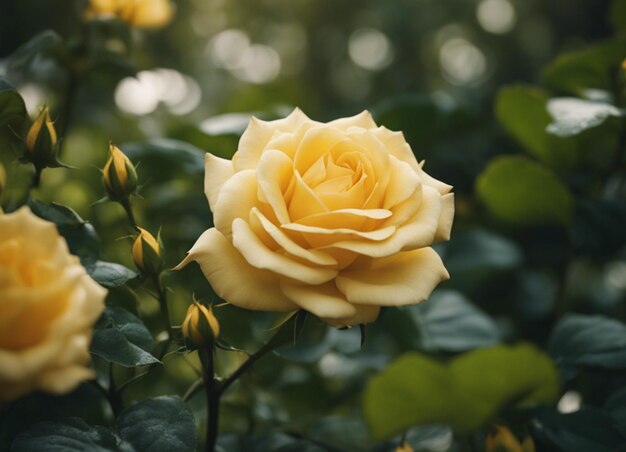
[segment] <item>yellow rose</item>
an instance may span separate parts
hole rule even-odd
[[[25,207],[14,213],[0,215],[0,400],[9,400],[17,398],[33,390],[41,390],[57,394],[69,392],[82,381],[93,377],[93,373],[86,365],[89,361],[89,348],[93,325],[103,310],[106,291],[91,279],[80,264],[78,258],[70,254],[66,242],[58,233],[55,224],[39,219]]]
[[[90,0],[84,15],[89,19],[94,18],[116,18],[125,22],[134,27],[145,28],[157,28],[165,26],[171,21],[174,11],[174,7],[170,0]]]
[[[454,212],[452,188],[425,173],[401,133],[377,126],[368,112],[324,124],[311,120],[297,108],[287,118],[267,122],[253,118],[240,140],[238,149],[231,162],[206,153],[205,192],[214,215],[215,226],[202,234],[178,268],[195,260],[219,296],[238,307],[268,311],[306,310],[336,326],[346,326],[375,321],[382,306],[399,306],[415,304],[426,299],[438,283],[450,278],[441,260],[430,244],[449,238]]]

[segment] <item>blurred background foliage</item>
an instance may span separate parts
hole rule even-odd
[[[229,393],[223,404],[220,444],[226,450],[393,450],[401,437],[388,438],[411,426],[405,438],[417,451],[481,450],[492,421],[507,423],[520,438],[531,432],[539,450],[612,450],[626,438],[623,420],[615,425],[616,413],[623,413],[626,360],[625,296],[626,286],[623,111],[625,94],[620,64],[626,55],[624,0],[498,0],[296,1],[179,0],[173,22],[159,30],[135,30],[118,21],[83,21],[84,1],[0,0],[0,75],[15,86],[32,118],[46,102],[62,138],[60,159],[75,169],[46,169],[35,199],[67,205],[96,228],[94,261],[113,262],[133,269],[127,220],[120,205],[95,202],[104,196],[100,173],[108,155],[109,139],[120,147],[138,167],[141,197],[133,200],[140,225],[155,233],[161,228],[167,268],[175,265],[213,220],[202,191],[203,151],[230,158],[251,114],[270,119],[283,116],[297,106],[314,119],[324,121],[370,109],[378,123],[403,132],[428,173],[455,186],[457,214],[451,242],[437,247],[452,277],[426,305],[385,311],[377,323],[369,326],[363,350],[359,329],[337,331],[309,317],[297,344],[269,357]],[[91,386],[86,385],[64,399],[36,395],[21,401],[0,429],[0,449],[36,421],[75,414],[98,426],[113,423],[109,406]],[[163,394],[183,394],[198,376],[199,363],[190,354],[174,354],[123,393],[124,404]],[[148,327],[139,348],[151,351],[163,328],[155,301],[129,269],[112,287],[107,303],[137,314]],[[225,343],[253,351],[267,339],[273,316],[226,307],[216,309]],[[3,203],[9,211],[24,199],[33,168],[17,163],[24,133],[18,126],[0,135],[0,159],[9,175]],[[219,302],[196,267],[167,276],[173,322],[179,325],[194,293],[205,302]],[[510,387],[478,397],[486,403],[478,414],[473,401],[435,398],[434,381],[454,377],[457,366],[469,381],[468,394],[484,394],[473,384],[490,374],[497,381],[512,381]],[[389,377],[388,387],[416,385],[423,389],[387,413],[375,387]],[[471,350],[525,340],[548,352],[560,370],[560,384],[545,358],[523,348],[495,348],[488,360]],[[246,358],[242,353],[219,351],[219,372],[225,376]],[[512,403],[523,400],[556,403],[557,409],[510,410]],[[421,355],[394,364],[363,393],[370,379],[404,352],[421,351]],[[204,425],[204,398],[197,394],[188,400],[200,426]],[[94,362],[106,382],[106,355],[95,353]],[[119,364],[114,373],[120,382],[132,377],[132,371]],[[385,418],[402,417],[407,425],[386,425],[372,411]],[[84,225],[73,217],[64,221],[73,234]],[[461,410],[458,416],[481,423],[469,426],[449,414]],[[514,375],[506,374],[511,362],[523,363]],[[423,370],[432,367],[435,377],[428,379]],[[444,369],[436,364],[454,357]],[[39,214],[51,215],[44,204]]]

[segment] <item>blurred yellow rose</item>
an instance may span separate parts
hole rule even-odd
[[[106,291],[88,276],[76,257],[69,253],[66,242],[58,233],[55,224],[39,219],[25,207],[14,213],[0,215],[0,400],[12,400],[36,389],[58,394],[70,391],[82,381],[93,377],[93,373],[86,365],[89,361],[89,348],[93,325],[103,310]]]
[[[165,26],[171,21],[174,11],[174,7],[170,0],[90,0],[84,15],[89,19],[94,18],[116,18],[125,22],[134,27],[145,28],[157,28]]]
[[[240,140],[238,150],[231,162],[206,153],[205,192],[214,215],[215,226],[202,234],[178,268],[196,260],[219,297],[239,307],[267,311],[307,310],[335,326],[345,326],[375,321],[382,306],[399,306],[415,304],[426,299],[437,285],[450,277],[440,258],[429,245],[449,238],[454,214],[452,187],[433,178],[424,172],[402,134],[377,126],[368,112],[324,124],[311,120],[297,108],[287,118],[267,122],[253,118]]]

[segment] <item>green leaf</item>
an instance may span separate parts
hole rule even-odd
[[[622,388],[612,395],[607,401],[605,405],[605,409],[613,418],[615,427],[619,430],[622,435],[626,438],[626,388]]]
[[[107,361],[127,367],[134,367],[157,363],[161,362],[149,352],[154,348],[154,341],[149,331],[138,317],[120,307],[108,307],[95,327],[90,352],[95,355]]]
[[[618,199],[582,199],[577,202],[572,231],[572,241],[577,253],[605,259],[619,252],[626,243],[626,235],[624,231],[626,227],[626,202]]]
[[[589,316],[573,314],[565,317],[557,324],[553,331],[548,344],[548,351],[552,355],[565,378],[573,378],[581,367],[595,367],[607,369],[626,369],[626,325],[616,320],[597,315]]]
[[[118,418],[117,425],[120,436],[126,441],[132,444],[137,452],[169,452],[173,451],[188,452],[196,451],[198,444],[197,432],[193,415],[181,398],[169,396],[161,396],[136,403],[122,412]]]
[[[552,62],[544,71],[544,82],[552,89],[564,91],[579,95],[584,94],[585,89],[599,89],[612,92],[612,79],[619,66],[626,56],[626,37],[622,36],[576,52],[565,53]]]
[[[431,423],[448,424],[459,431],[469,431],[480,427],[490,421],[502,410],[507,408],[554,402],[559,393],[558,375],[549,357],[530,345],[519,345],[514,347],[500,346],[470,352],[452,360],[446,365],[424,355],[412,353],[401,356],[381,373],[370,380],[364,395],[364,408],[366,419],[375,439],[388,438],[413,426]]]
[[[17,436],[11,447],[11,451],[18,452],[39,452],[44,449],[48,452],[81,452],[85,451],[96,452],[132,452],[133,448],[123,442],[106,428],[97,426],[91,427],[80,418],[67,418],[62,421],[42,422],[34,425],[29,429]]]
[[[415,325],[414,344],[417,348],[431,352],[443,351],[448,352],[460,352],[494,345],[500,341],[502,335],[496,323],[487,315],[471,304],[464,296],[457,292],[449,290],[442,290],[434,293],[427,302],[414,306],[400,309],[402,315],[408,315]]]
[[[55,203],[49,203],[31,198],[28,201],[28,205],[33,213],[38,216],[54,223],[58,226],[79,226],[85,224],[85,221],[72,209],[63,205]]]
[[[98,260],[91,266],[88,269],[90,276],[97,282],[107,288],[122,286],[132,279],[136,278],[138,273],[120,264]]]
[[[570,452],[614,452],[621,449],[626,442],[626,437],[622,436],[614,426],[610,414],[597,408],[586,407],[574,413],[562,414],[551,408],[546,407],[539,411],[532,424],[534,435],[549,448],[538,450],[560,450]]]
[[[534,156],[549,163],[554,163],[555,158],[552,154],[549,137],[545,130],[551,120],[545,106],[548,100],[548,95],[544,90],[528,85],[515,85],[502,88],[497,94],[495,104],[495,112],[498,119],[508,133],[516,139],[524,149]]]
[[[63,48],[63,40],[57,33],[51,30],[45,30],[32,38],[27,42],[21,46],[9,57],[8,62],[9,70],[15,70],[19,71],[23,70],[33,62],[39,56],[46,55],[50,55],[61,52]]]
[[[518,226],[529,226],[554,223],[567,226],[571,219],[573,207],[573,200],[567,189],[555,175],[546,168],[526,158],[519,156],[503,156],[493,159],[477,180],[476,187],[478,195],[492,214],[500,219]]]
[[[179,171],[188,174],[204,174],[204,156],[206,152],[188,143],[170,139],[160,138],[146,141],[126,143],[120,146],[124,153],[135,163],[140,163],[142,168],[148,167],[145,172],[159,174],[169,174],[173,171]]]
[[[562,137],[575,136],[586,130],[599,126],[611,117],[621,117],[622,114],[619,109],[612,105],[606,103],[586,100],[575,98],[566,97],[564,98],[555,98],[548,101],[547,108],[553,120],[548,126],[546,130],[550,133]]]
[[[17,133],[21,133],[27,114],[24,101],[13,85],[9,83],[6,79],[0,77],[0,130],[7,126]]]

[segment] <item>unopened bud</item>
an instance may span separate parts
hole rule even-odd
[[[44,106],[27,133],[25,144],[27,152],[25,157],[32,162],[36,167],[41,169],[51,166],[56,166],[57,162],[57,146],[58,140],[56,131],[50,117],[48,107]]]
[[[401,446],[396,447],[395,452],[414,452],[414,450],[411,445],[408,442],[404,441]]]
[[[196,301],[189,307],[184,321],[182,327],[182,331],[186,346],[190,349],[202,348],[212,345],[219,335],[219,324],[212,311],[211,307],[207,307]]]
[[[3,165],[0,162],[0,202],[2,199],[2,195],[4,191],[4,189],[6,185],[6,173]],[[0,213],[2,213],[2,208],[0,205]]]
[[[162,269],[161,247],[158,239],[157,239],[145,229],[139,227],[140,233],[135,240],[133,244],[132,251],[133,259],[137,267],[142,273],[154,276],[158,275]]]
[[[532,437],[528,436],[525,437],[521,444],[518,440],[508,428],[503,426],[497,426],[496,429],[487,436],[485,448],[487,452],[535,452],[535,446]]]
[[[110,156],[103,169],[103,181],[109,198],[115,201],[123,201],[136,192],[137,188],[137,175],[134,167],[132,163],[124,153],[117,147],[111,143],[110,146]]]

